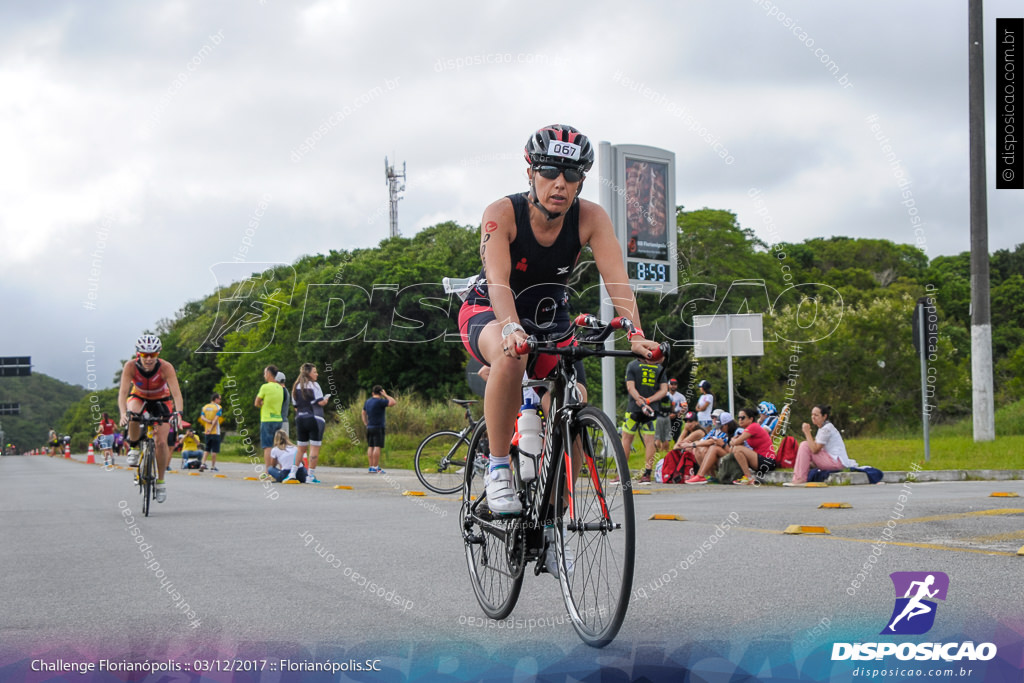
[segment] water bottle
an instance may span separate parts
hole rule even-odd
[[[520,467],[520,475],[523,481],[528,481],[536,478],[536,469],[535,458],[541,453],[543,446],[543,440],[541,435],[542,425],[538,411],[531,401],[527,400],[522,406],[517,422],[517,429],[519,433],[519,440],[518,445],[520,453],[519,459]]]

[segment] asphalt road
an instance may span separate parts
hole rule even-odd
[[[335,674],[361,680],[528,679],[534,676],[582,678],[593,669],[619,670],[624,681],[643,675],[672,677],[688,667],[697,681],[737,672],[851,681],[852,662],[830,662],[832,643],[877,641],[894,607],[894,588],[888,574],[899,571],[946,572],[951,586],[930,633],[914,640],[993,642],[1019,657],[1024,641],[1024,555],[1024,481],[934,483],[816,488],[652,485],[637,490],[637,562],[633,601],[618,639],[601,652],[582,646],[566,617],[556,579],[530,574],[510,621],[485,621],[469,586],[454,497],[401,495],[407,489],[420,489],[411,471],[372,475],[356,470],[320,469],[323,485],[271,486],[242,478],[254,474],[250,465],[224,464],[220,477],[176,473],[168,478],[169,498],[145,519],[131,472],[42,456],[0,457],[0,567],[4,598],[0,624],[0,680],[18,679],[34,659],[85,662],[163,660],[191,670],[238,658],[272,661],[246,680],[314,680],[287,662],[373,662],[380,671]],[[826,526],[831,535],[788,535],[781,532],[791,524]],[[652,514],[679,514],[685,521],[649,520]],[[849,508],[820,509],[823,502],[849,503]],[[1012,492],[1021,497],[990,497],[992,492]]]

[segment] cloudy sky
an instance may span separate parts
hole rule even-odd
[[[967,55],[967,2],[948,0],[862,1],[596,2],[558,7],[536,2],[236,1],[165,0],[160,2],[4,3],[0,8],[0,233],[5,248],[0,355],[32,355],[35,370],[87,386],[87,361],[95,363],[100,387],[106,386],[139,333],[217,286],[213,264],[236,260],[290,263],[303,254],[376,245],[388,232],[384,158],[407,163],[407,189],[400,204],[400,229],[405,236],[443,220],[475,224],[489,201],[527,185],[520,150],[531,131],[550,122],[572,123],[596,140],[657,146],[676,152],[677,204],[730,210],[768,242],[841,235],[919,242],[930,257],[969,250]],[[995,18],[1021,15],[1019,1],[985,2],[990,248],[1012,248],[1018,240],[1023,192],[994,191]],[[924,227],[916,236],[897,180],[904,178]],[[759,190],[765,213],[757,215],[752,191]],[[598,183],[591,182],[583,194],[596,202]]]

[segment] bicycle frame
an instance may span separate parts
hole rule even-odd
[[[488,527],[489,532],[507,539],[520,526],[530,533],[524,549],[527,561],[534,560],[543,553],[546,543],[538,538],[545,527],[557,523],[562,514],[556,513],[556,519],[547,519],[548,501],[555,501],[556,489],[560,482],[565,488],[563,503],[568,514],[567,531],[578,531],[574,498],[574,476],[567,476],[563,482],[555,481],[559,460],[565,461],[565,472],[574,473],[572,426],[576,413],[588,405],[582,401],[577,382],[576,361],[591,356],[637,358],[631,351],[593,349],[580,345],[602,343],[615,329],[632,329],[632,323],[626,318],[617,318],[606,326],[595,327],[599,322],[592,316],[582,314],[564,336],[540,343],[531,336],[527,347],[516,351],[559,355],[554,378],[550,380],[524,380],[523,387],[545,386],[551,397],[543,446],[536,478],[528,482],[522,481],[518,467],[514,468],[518,490],[524,493],[525,502],[523,515],[509,519],[512,525],[494,524],[478,516],[479,500],[471,506],[471,511],[478,521]],[[588,453],[585,462],[578,462],[578,467],[587,466],[589,475],[600,500],[603,520],[599,525],[588,524],[583,529],[589,531],[607,531],[617,527],[611,518],[593,459]],[[568,347],[556,345],[575,335],[580,327],[595,330],[594,334],[577,337]],[[535,568],[535,575],[541,572],[542,566],[539,562]],[[662,345],[662,355],[667,354],[667,345]],[[629,488],[629,481],[620,484]]]

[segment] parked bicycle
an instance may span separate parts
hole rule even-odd
[[[469,451],[469,437],[479,422],[472,417],[470,406],[478,402],[474,400],[451,399],[453,403],[465,408],[466,427],[459,432],[448,430],[437,431],[427,436],[420,444],[415,454],[414,467],[417,477],[424,486],[434,492],[442,494],[453,494],[462,490],[466,465]],[[487,458],[486,454],[477,458],[475,466],[486,468]]]
[[[513,517],[493,515],[487,506],[483,472],[475,468],[466,468],[460,522],[471,581],[479,604],[488,618],[504,619],[512,612],[519,596],[528,564],[535,561],[534,575],[547,571],[545,559],[552,546],[562,597],[575,630],[584,642],[599,649],[612,641],[623,623],[630,595],[634,568],[635,534],[631,474],[616,426],[600,409],[583,403],[577,387],[576,361],[591,356],[633,357],[631,351],[605,350],[602,343],[615,329],[633,330],[630,320],[618,317],[606,325],[590,315],[581,315],[560,339],[529,339],[516,353],[546,353],[560,356],[552,380],[523,384],[548,386],[551,398],[542,451],[534,468],[538,476],[525,482],[515,466],[516,485],[523,504],[523,514]],[[487,429],[482,419],[475,429],[469,443],[470,453],[483,453]],[[572,335],[576,339],[566,347],[557,344]],[[668,355],[668,344],[661,345],[660,355]]]
[[[140,457],[135,480],[139,486],[143,499],[143,514],[148,517],[157,477],[157,466],[155,452],[154,427],[166,420],[151,415],[148,411],[137,413],[128,411],[129,420],[139,422],[142,427],[142,434],[138,446],[140,453]]]

